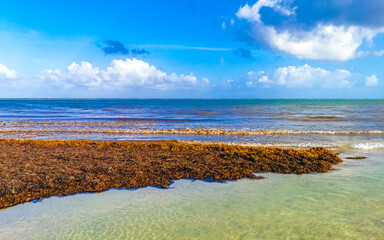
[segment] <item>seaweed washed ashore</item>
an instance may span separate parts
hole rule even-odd
[[[156,186],[166,188],[173,180],[190,178],[195,179],[210,179],[215,181],[230,180],[236,180],[242,178],[263,178],[252,173],[259,172],[271,172],[289,174],[289,173],[300,174],[315,172],[322,173],[332,169],[332,165],[343,161],[334,153],[321,147],[304,150],[285,149],[269,147],[251,147],[215,144],[198,144],[182,143],[174,141],[144,141],[140,142],[124,141],[55,140],[0,140],[0,208],[4,208],[38,199],[53,196],[71,195],[82,192],[100,192],[113,188],[134,188],[148,186]]]

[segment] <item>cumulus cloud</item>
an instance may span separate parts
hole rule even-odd
[[[170,89],[192,89],[209,85],[209,80],[205,78],[198,80],[192,73],[188,75],[183,74],[179,75],[174,73],[170,74],[165,73],[159,70],[155,66],[150,65],[146,62],[132,58],[134,59],[118,60],[113,60],[110,66],[103,70],[101,70],[97,67],[93,67],[91,63],[87,62],[82,62],[79,64],[74,62],[64,71],[58,69],[52,70],[48,69],[43,71],[39,75],[40,78],[54,85],[61,86],[65,88],[81,87],[92,88],[112,88],[116,89],[125,88],[136,88],[159,89],[163,90]]]
[[[365,86],[376,86],[378,83],[378,79],[376,75],[374,74],[370,76],[367,76],[365,82]]]
[[[373,24],[373,21],[368,21],[372,14],[360,12],[358,18],[346,13],[345,9],[348,8],[352,12],[360,9],[360,6],[352,3],[354,1],[326,0],[327,4],[316,1],[288,0],[259,0],[252,6],[246,5],[240,8],[236,14],[238,18],[247,20],[251,29],[247,31],[252,39],[253,43],[277,51],[283,51],[302,59],[325,60],[336,60],[343,61],[351,59],[357,56],[357,49],[361,46],[364,41],[370,42],[375,35],[384,32],[384,17],[381,24]],[[377,7],[384,11],[384,5],[373,0],[363,2],[359,1],[365,8],[377,2]]]
[[[126,55],[130,54],[137,55],[149,54],[149,52],[143,49],[129,49],[124,46],[121,42],[112,40],[106,40],[103,45],[100,46],[100,47],[106,55]]]
[[[17,77],[16,71],[12,69],[9,69],[7,66],[0,64],[0,80],[9,80],[16,79]]]
[[[315,68],[306,64],[302,66],[294,66],[282,67],[275,70],[269,74],[265,74],[264,72],[260,72],[256,73],[251,71],[247,75],[248,80],[247,83],[248,86],[257,86],[262,87],[277,86],[293,88],[311,88],[315,87],[322,88],[340,88],[347,87],[351,85],[348,79],[352,74],[348,71],[343,69],[339,69],[335,71],[328,71],[321,68]]]
[[[292,8],[283,5],[281,4],[285,1],[281,0],[258,0],[252,7],[247,4],[239,9],[239,10],[236,14],[238,18],[244,18],[250,21],[251,22],[261,23],[261,17],[260,12],[261,8],[266,7],[272,8],[274,11],[286,16],[294,15],[295,13],[295,8],[297,7]]]
[[[294,32],[286,31],[278,33],[273,27],[266,27],[265,32],[271,47],[278,50],[283,51],[302,59],[325,60],[338,60],[343,61],[355,58],[356,50],[362,43],[364,39],[371,40],[373,36],[375,36],[377,32],[370,29],[351,26],[351,27],[327,25],[325,26],[319,25],[310,31],[302,32]]]

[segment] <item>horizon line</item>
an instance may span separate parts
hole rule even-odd
[[[76,98],[65,98],[67,97],[59,98],[53,98],[49,97],[37,98],[34,97],[30,98],[20,98],[17,97],[13,98],[0,98],[0,102],[2,100],[384,100],[384,98],[149,98],[151,97],[146,98],[142,97],[142,98],[102,98],[104,97],[96,98],[98,97],[92,98],[84,98],[80,97]]]

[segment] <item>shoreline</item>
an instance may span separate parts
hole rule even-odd
[[[268,172],[289,174],[322,173],[332,170],[332,166],[343,161],[334,153],[321,147],[304,150],[285,149],[274,147],[254,147],[213,143],[204,144],[162,140],[124,141],[57,140],[30,140],[2,139],[0,143],[0,209],[35,200],[55,196],[71,195],[82,192],[101,192],[114,188],[135,188],[149,186],[153,186],[165,188],[174,180],[181,179],[193,179],[198,180],[209,179],[215,181],[237,180],[243,178],[264,178],[253,173]]]

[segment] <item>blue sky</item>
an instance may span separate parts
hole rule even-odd
[[[247,1],[232,0],[210,1],[195,0],[85,1],[14,1],[0,1],[0,97],[112,97],[135,98],[141,97],[256,98],[384,98],[384,0],[269,0]]]

